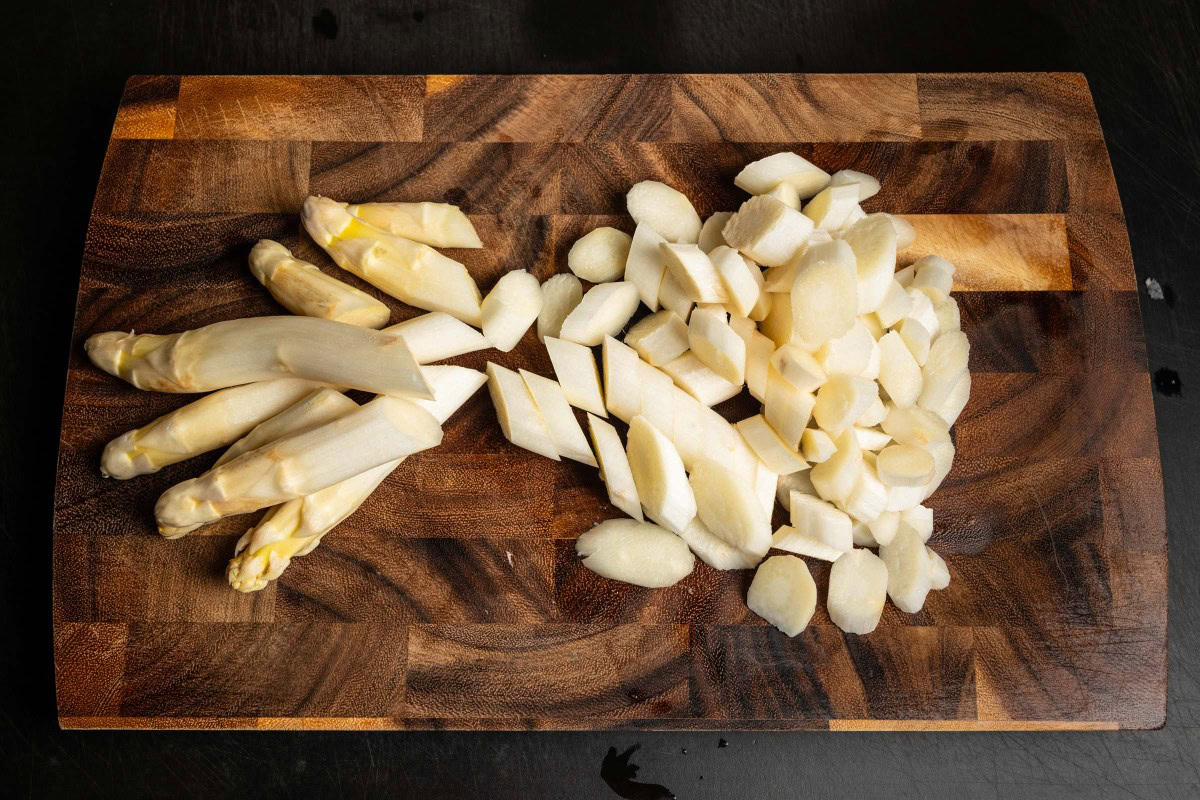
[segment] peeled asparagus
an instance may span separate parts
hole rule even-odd
[[[804,392],[815,392],[827,379],[826,372],[818,361],[808,352],[793,344],[784,344],[775,351],[770,360],[770,364],[784,380],[798,390]]]
[[[721,232],[731,216],[733,212],[716,212],[706,219],[703,224],[698,239],[698,245],[703,252],[710,253],[719,246],[728,245]]]
[[[162,335],[110,332],[93,335],[85,343],[86,351],[95,365],[141,389],[170,392],[202,392],[259,381],[296,377],[383,394],[431,397],[430,391],[409,348],[401,336],[311,317],[280,316],[227,320],[178,334]]]
[[[835,438],[844,430],[852,427],[854,423],[870,406],[878,396],[878,386],[873,380],[849,375],[834,375],[818,389],[813,409],[813,416],[819,427]]]
[[[875,312],[875,318],[882,328],[889,328],[895,325],[908,315],[912,307],[912,300],[909,296],[907,290],[893,278],[889,284],[883,300]]]
[[[595,467],[597,463],[587,440],[559,384],[553,380],[522,369],[518,372],[524,380],[551,435],[555,448],[561,456]]]
[[[596,284],[585,293],[582,300],[563,322],[559,338],[587,346],[600,345],[606,336],[613,336],[623,328],[637,309],[639,298],[636,285],[625,281]]]
[[[589,428],[600,471],[600,477],[605,484],[610,502],[630,516],[639,521],[643,521],[643,513],[625,449],[615,428],[611,424],[588,413]]]
[[[888,579],[888,569],[884,561],[866,549],[856,548],[842,554],[834,563],[830,571],[827,606],[831,621],[841,629],[849,633],[864,634],[872,632],[878,625],[886,598]]]
[[[828,184],[830,180],[829,174],[797,154],[789,152],[780,152],[747,164],[734,179],[735,185],[751,194],[765,194],[779,184],[785,182],[795,187],[802,200],[812,197]]]
[[[822,463],[827,460],[835,453],[837,448],[831,436],[825,430],[806,428],[803,432],[801,439],[803,457],[814,464]]]
[[[897,532],[900,520],[900,511],[884,511],[873,522],[867,523],[873,538],[878,545],[885,545],[891,542]]]
[[[502,432],[511,443],[554,460],[560,460],[560,456],[551,433],[530,391],[519,374],[489,361],[487,367],[488,387]]]
[[[949,585],[951,578],[948,568],[944,560],[935,552],[926,546],[926,550],[929,561],[930,588],[933,590],[940,590],[944,589]]]
[[[610,227],[599,227],[579,238],[569,250],[567,260],[568,268],[580,278],[595,283],[599,283],[618,280],[623,276],[633,237],[624,232]]]
[[[647,516],[672,531],[683,530],[697,513],[696,501],[679,454],[669,438],[649,423],[644,416],[635,416],[630,423],[626,450],[639,499]]]
[[[764,286],[764,279],[761,271],[754,263],[731,248],[721,245],[709,252],[710,260],[716,269],[724,288],[727,299],[726,304],[730,311],[737,316],[745,317],[751,314],[757,305]]]
[[[815,584],[805,562],[796,556],[785,555],[770,557],[759,565],[747,595],[748,607],[790,637],[802,632],[814,613],[817,594]]]
[[[688,339],[691,350],[699,360],[727,381],[740,387],[745,380],[746,348],[744,340],[736,334],[727,322],[724,314],[704,309],[696,309],[692,314],[688,329]]]
[[[652,311],[657,311],[660,303],[660,290],[666,269],[660,246],[667,241],[651,226],[640,222],[636,227],[631,242],[625,265],[624,280],[636,286],[640,300]]]
[[[928,295],[932,303],[936,306],[946,301],[950,294],[953,282],[953,277],[956,271],[954,265],[945,259],[934,255],[930,255],[922,258],[913,264],[914,272],[914,279],[911,286],[920,289]]]
[[[749,392],[753,397],[761,402],[765,402],[768,380],[770,372],[770,360],[775,350],[775,344],[770,338],[754,330],[746,340],[747,345],[746,368],[746,385]]]
[[[897,245],[898,249],[902,250],[910,246],[915,242],[916,236],[915,228],[905,219],[896,215],[878,212],[867,216],[886,218],[892,224],[897,236]]]
[[[346,210],[352,215],[390,234],[435,247],[454,248],[482,248],[482,243],[468,217],[457,207],[449,204],[429,202],[405,203],[384,203],[351,204]]]
[[[879,479],[888,486],[911,487],[923,486],[932,478],[935,466],[932,456],[923,449],[907,445],[891,445],[881,450],[877,456],[876,467]]]
[[[812,220],[773,197],[761,195],[746,201],[730,219],[723,229],[723,236],[731,247],[746,255],[756,263],[771,267],[783,265],[803,247],[813,227]]]
[[[750,484],[726,467],[710,459],[702,458],[694,465],[689,479],[695,498],[697,514],[708,530],[735,548],[762,557],[771,546],[770,520]]]
[[[167,466],[226,445],[244,435],[256,425],[274,416],[320,387],[318,383],[296,379],[281,379],[247,384],[214,392],[157,419],[145,426],[122,434],[106,446],[101,457],[101,473],[107,477],[126,479],[155,472]]]
[[[859,522],[869,524],[886,511],[889,498],[889,487],[879,479],[876,469],[876,465],[869,460],[871,453],[864,451],[862,468],[854,487],[843,504],[843,508],[850,517]]]
[[[849,331],[839,337],[826,341],[815,354],[815,358],[823,370],[823,374],[832,375],[845,375],[858,376],[869,370],[872,356],[877,343],[860,317]]]
[[[702,303],[723,303],[728,299],[723,284],[715,266],[709,256],[696,245],[687,243],[677,244],[665,242],[660,245],[660,257],[670,275],[690,300]]]
[[[560,273],[552,276],[542,284],[543,303],[537,318],[537,333],[539,340],[544,342],[548,337],[559,337],[564,320],[581,301],[583,293],[581,282],[574,274]]]
[[[843,227],[852,211],[858,206],[858,189],[856,185],[842,185],[840,186],[828,186],[812,198],[804,207],[802,212],[818,230],[835,231]]]
[[[742,420],[736,424],[738,430],[763,463],[772,471],[780,475],[787,475],[807,468],[808,464],[799,453],[789,448],[769,424],[762,414]]]
[[[607,417],[594,354],[585,346],[552,337],[546,337],[545,344],[550,360],[561,387],[569,404],[602,417]]]
[[[323,197],[309,197],[304,204],[301,216],[305,229],[326,251],[340,267],[355,274],[392,296],[411,305],[431,311],[444,311],[472,325],[481,326],[480,292],[474,280],[462,264],[439,253],[427,245],[390,234],[353,216],[341,204]]]
[[[202,475],[172,487],[159,498],[155,510],[160,533],[169,539],[181,536],[203,524],[232,514],[245,513],[315,492],[384,463],[437,445],[443,436],[440,425],[429,412],[401,398],[379,397],[344,417],[245,454]]]
[[[652,523],[618,519],[603,522],[580,536],[576,542],[576,551],[582,557],[584,566],[604,577],[649,588],[670,586],[690,574],[694,567],[694,558],[686,543],[678,536]]]
[[[895,230],[889,219],[867,217],[855,223],[842,238],[853,251],[856,261],[858,300],[858,315],[875,312],[884,301],[894,276],[897,251],[897,238]]]
[[[879,180],[864,173],[848,169],[844,169],[836,172],[832,175],[828,185],[833,186],[856,185],[858,189],[858,202],[864,201],[877,194],[881,187]]]
[[[883,336],[878,342],[880,349],[880,371],[878,381],[895,406],[904,407],[913,405],[920,395],[922,387],[922,376],[921,369],[908,347],[897,332],[891,331]]]
[[[773,546],[824,560],[835,560],[841,552],[845,552],[852,547],[851,520],[847,514],[819,498],[799,492],[793,492],[789,497],[789,511],[791,527],[783,527],[775,535]]]
[[[901,523],[893,540],[889,544],[880,546],[880,555],[888,570],[887,592],[893,603],[901,610],[907,613],[916,613],[921,610],[931,586],[929,558],[927,548],[918,534],[908,525]]]
[[[357,408],[357,404],[339,391],[325,386],[314,390],[297,402],[257,425],[234,443],[220,456],[213,466],[217,467],[243,454],[290,435],[315,428],[341,417]]]
[[[773,369],[769,369],[766,388],[763,413],[767,421],[789,448],[794,450],[799,448],[801,438],[816,402],[814,395],[797,389],[785,380]]]
[[[626,195],[627,210],[636,223],[648,225],[669,242],[693,243],[697,241],[701,228],[700,218],[686,196],[669,186],[660,182],[647,180],[634,185]]]
[[[966,335],[959,331],[951,331],[937,337],[930,347],[922,372],[923,384],[917,402],[920,407],[926,409],[940,408],[950,397],[961,377],[968,367],[970,345]]]
[[[799,210],[801,206],[801,200],[798,190],[790,184],[784,183],[780,183],[769,191],[765,193],[765,196],[773,197],[793,209]]]
[[[679,357],[661,367],[662,371],[671,377],[674,383],[706,406],[710,407],[736,396],[741,390],[742,385],[733,383],[717,373],[699,359],[694,352],[689,350]]]
[[[394,333],[403,337],[413,356],[421,365],[492,347],[492,343],[482,333],[456,318],[443,312],[428,312],[384,329],[384,333]]]
[[[828,341],[846,334],[854,325],[857,314],[857,281],[854,255],[848,244],[840,239],[808,249],[801,260],[791,291],[792,340],[812,351]]]
[[[927,542],[931,537],[933,532],[933,509],[922,505],[918,505],[899,512],[899,521],[911,527],[921,538],[923,542]]]
[[[733,546],[710,531],[698,515],[677,535],[684,540],[695,555],[711,567],[722,570],[752,569],[761,561],[763,557],[750,554]]]
[[[896,331],[907,347],[918,365],[924,365],[928,357],[931,343],[931,334],[925,326],[915,318],[908,317],[899,325]]]
[[[811,480],[822,498],[831,502],[845,502],[856,485],[863,468],[863,454],[853,430],[847,428],[835,441],[837,448],[834,454],[821,463],[814,465],[810,472]]]
[[[278,302],[294,314],[321,318],[369,328],[380,328],[386,325],[391,313],[389,307],[362,291],[323,272],[315,265],[295,258],[284,245],[268,239],[261,239],[251,250],[249,258],[250,271]]]
[[[658,301],[662,308],[674,311],[685,323],[689,318],[695,303],[687,292],[669,271],[664,271],[659,290]]]
[[[481,303],[481,313],[483,334],[495,348],[503,352],[511,351],[538,317],[542,309],[543,301],[541,286],[537,278],[525,270],[515,270],[504,274]]]
[[[269,510],[259,522],[239,539],[235,553],[226,570],[226,576],[233,588],[244,593],[263,589],[289,566],[291,559],[311,552],[326,534],[354,512],[383,480],[405,459],[400,458],[386,463],[334,485],[304,497],[291,500]],[[434,400],[412,401],[430,411],[439,423],[444,423],[487,381],[484,373],[461,367],[445,365],[423,368],[434,394]]]
[[[641,358],[652,366],[659,367],[679,357],[689,348],[688,337],[688,326],[671,310],[663,310],[647,316],[631,327],[624,338],[624,342],[635,350]]]

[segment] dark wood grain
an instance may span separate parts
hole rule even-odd
[[[1080,75],[749,75],[309,77],[139,77],[128,82],[101,175],[86,243],[69,367],[54,516],[53,592],[59,713],[64,727],[531,729],[1104,729],[1160,725],[1165,694],[1166,528],[1150,381],[1123,211],[1086,83]],[[124,483],[101,479],[96,464],[105,441],[185,403],[188,397],[140,393],[90,367],[80,346],[98,330],[179,331],[227,318],[281,313],[244,266],[251,242],[267,236],[392,306],[396,322],[417,313],[334,267],[298,226],[296,211],[309,191],[351,201],[452,201],[470,214],[487,247],[452,251],[486,290],[510,269],[528,269],[542,279],[562,270],[573,239],[596,224],[631,230],[623,194],[636,180],[662,179],[688,194],[701,214],[734,209],[744,199],[731,180],[744,163],[782,149],[792,149],[828,169],[856,168],[881,177],[884,189],[865,208],[904,213],[921,235],[900,262],[938,251],[957,263],[962,326],[972,343],[973,394],[954,433],[959,455],[944,487],[929,500],[937,519],[931,544],[945,556],[954,580],[915,616],[887,607],[877,632],[858,637],[837,631],[820,602],[808,631],[790,640],[745,608],[750,573],[698,568],[677,586],[654,591],[604,580],[579,565],[573,539],[596,522],[616,516],[594,469],[517,450],[502,438],[486,395],[476,396],[448,423],[441,447],[409,458],[358,511],[264,592],[244,596],[228,589],[221,568],[253,515],[226,519],[178,542],[154,534],[150,509],[160,492],[212,464],[214,453]],[[547,355],[531,332],[511,353],[477,352],[454,360],[477,369],[490,360],[551,376]],[[755,412],[745,396],[717,408],[732,420]],[[810,562],[823,595],[830,565]]]

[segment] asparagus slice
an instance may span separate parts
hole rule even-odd
[[[285,571],[292,558],[305,555],[312,551],[326,534],[353,513],[383,480],[404,461],[400,457],[315,493],[288,501],[269,510],[256,526],[248,530],[240,539],[225,573],[233,589],[244,592],[261,590]],[[486,375],[477,371],[449,364],[422,368],[435,395],[433,401],[414,401],[431,412],[438,422],[444,424],[486,381]]]
[[[341,418],[244,454],[204,474],[168,489],[158,500],[155,510],[160,534],[170,539],[182,536],[201,525],[232,514],[246,513],[313,493],[392,460],[438,445],[443,433],[435,418],[422,407],[401,398],[379,397]]]
[[[316,242],[323,247],[338,265],[404,302],[430,311],[444,311],[476,327],[481,326],[481,295],[475,282],[462,264],[442,255],[430,247],[389,233],[354,216],[341,204],[324,197],[309,197],[304,204],[301,216],[305,228]]]
[[[141,389],[170,392],[203,392],[259,381],[293,376],[377,393],[430,397],[429,389],[403,337],[332,321],[308,317],[279,316],[228,320],[178,334],[162,335],[109,332],[92,335],[84,345],[93,364]]]
[[[276,415],[319,387],[318,383],[297,379],[282,379],[247,384],[214,392],[169,413],[140,428],[129,431],[113,440],[105,447],[101,459],[102,475],[123,480],[157,471],[167,466],[226,445],[244,435],[255,426]]]
[[[369,328],[380,328],[387,324],[391,312],[388,306],[365,293],[323,272],[313,264],[295,258],[285,246],[272,240],[262,239],[252,248],[249,258],[250,269],[256,278],[282,306],[294,314],[321,318]]]

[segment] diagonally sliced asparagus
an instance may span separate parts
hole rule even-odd
[[[431,247],[391,234],[352,215],[341,204],[323,197],[309,197],[304,204],[301,216],[305,228],[315,241],[324,248],[337,264],[392,296],[411,305],[431,311],[444,311],[472,325],[481,326],[481,295],[475,282],[462,264],[439,253]]]
[[[403,337],[313,317],[278,316],[223,321],[179,334],[162,335],[109,332],[93,335],[84,344],[93,364],[141,389],[169,392],[204,392],[257,381],[294,377],[385,394],[430,397],[429,389]]]
[[[272,444],[244,454],[204,474],[168,489],[158,500],[155,511],[160,533],[169,539],[182,536],[201,525],[229,515],[248,512],[313,493],[379,465],[437,445],[442,437],[441,427],[429,412],[409,401],[392,397],[379,397],[341,418],[303,433],[294,434]]]
[[[319,387],[318,383],[297,379],[282,379],[253,383],[221,390],[205,396],[155,420],[149,424],[121,435],[106,445],[101,458],[101,471],[104,476],[125,479],[155,472],[167,466],[226,445],[242,436],[255,426],[279,413]]]
[[[396,459],[310,495],[294,499],[273,508],[239,540],[234,558],[229,563],[226,574],[232,587],[243,592],[258,591],[282,574],[292,558],[310,553],[326,534],[356,510],[372,492],[405,459]],[[433,401],[415,401],[430,411],[439,423],[445,423],[486,381],[486,375],[477,371],[449,364],[423,368],[435,396]]]
[[[369,328],[380,328],[387,324],[391,312],[388,306],[365,293],[323,272],[315,265],[295,258],[285,246],[272,240],[262,239],[251,249],[249,260],[250,270],[277,301],[294,314],[321,318]]]

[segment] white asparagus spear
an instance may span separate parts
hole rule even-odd
[[[383,329],[383,333],[394,333],[402,336],[418,363],[425,364],[491,347],[491,342],[481,333],[460,320],[443,312],[429,312]]]
[[[430,397],[429,389],[403,337],[313,317],[278,316],[227,320],[178,334],[163,335],[110,332],[95,334],[85,342],[85,350],[95,365],[141,389],[169,392],[203,392],[259,381],[295,377],[384,394]]]
[[[481,326],[481,295],[475,282],[462,264],[439,253],[431,247],[391,234],[352,215],[341,204],[323,197],[309,197],[304,204],[301,216],[305,229],[339,266],[369,282],[388,294],[411,305],[431,311],[444,311],[474,326]]]
[[[479,249],[483,245],[469,218],[457,207],[449,204],[429,202],[405,203],[392,203],[384,202],[349,205],[346,209],[350,214],[393,235],[435,247]]]
[[[234,557],[227,567],[226,575],[233,589],[244,592],[259,591],[283,573],[291,559],[311,552],[326,534],[354,512],[383,480],[403,462],[403,457],[386,463],[315,493],[288,501],[269,510],[259,523],[244,534],[238,542]],[[435,396],[433,401],[415,401],[429,411],[443,425],[486,381],[486,376],[478,371],[450,365],[439,365],[423,368]]]
[[[441,427],[428,411],[404,399],[380,396],[346,416],[306,432],[294,434],[262,448],[244,454],[204,474],[168,489],[157,501],[155,512],[160,534],[170,539],[182,536],[201,525],[232,514],[245,513],[313,493],[379,465],[437,445],[442,439]]]
[[[101,471],[103,475],[123,480],[157,471],[167,466],[226,445],[244,435],[255,426],[276,415],[320,386],[315,382],[297,379],[281,379],[253,383],[214,392],[169,413],[140,428],[123,433],[106,446],[101,457]]]
[[[387,324],[391,312],[388,306],[362,291],[323,272],[315,265],[297,258],[283,245],[270,239],[262,239],[250,250],[249,266],[253,275],[281,305],[294,314],[321,318],[369,328],[380,328]]]
[[[341,417],[357,408],[357,404],[337,390],[323,386],[313,391],[294,404],[256,426],[244,436],[232,444],[212,466],[217,467],[241,455],[289,435],[312,429]]]

